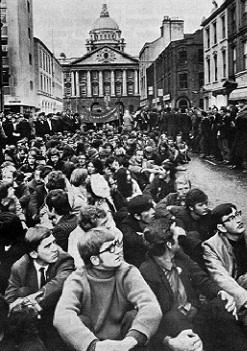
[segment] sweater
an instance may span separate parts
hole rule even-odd
[[[124,262],[109,277],[101,278],[93,276],[90,271],[86,267],[82,267],[73,272],[66,282],[60,299],[57,305],[54,317],[54,325],[65,342],[76,351],[86,351],[91,342],[98,339],[103,340],[107,339],[118,340],[122,339],[121,334],[121,326],[125,313],[131,310],[135,309],[137,313],[128,334],[133,330],[143,334],[148,340],[156,331],[162,316],[160,308],[156,298],[151,290],[142,277],[138,269]]]

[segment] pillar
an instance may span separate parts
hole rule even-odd
[[[87,71],[87,95],[88,97],[92,97],[92,93],[91,82],[91,75],[90,71]]]
[[[111,96],[115,96],[115,77],[114,70],[112,70],[111,73]]]
[[[134,75],[135,73],[134,78],[134,94],[137,95],[138,95],[139,90],[138,87],[138,70],[135,70]]]
[[[99,97],[103,97],[103,75],[102,71],[99,71]]]
[[[74,97],[75,95],[75,80],[74,73],[75,72],[71,71],[71,96]]]
[[[79,72],[77,71],[75,72],[76,86],[76,96],[79,97],[80,96],[79,81]]]
[[[127,79],[126,70],[123,70],[123,96],[127,96]]]

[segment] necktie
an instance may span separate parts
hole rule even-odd
[[[46,284],[45,269],[46,268],[42,267],[39,269],[40,273],[40,287],[41,287]]]

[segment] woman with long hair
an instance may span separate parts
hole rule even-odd
[[[127,168],[121,167],[116,173],[117,188],[122,195],[127,201],[138,195],[139,195],[143,194],[136,180],[132,178],[130,171]]]

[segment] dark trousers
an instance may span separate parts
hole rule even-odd
[[[175,338],[182,330],[191,329],[201,337],[203,344],[203,351],[247,351],[247,337],[232,315],[227,312],[224,307],[224,303],[218,298],[217,298],[207,303],[200,306],[196,315],[192,319],[188,318],[178,310],[170,311],[164,317],[162,324],[164,327],[164,337],[168,335]],[[168,347],[157,343],[154,336],[152,342],[153,344],[151,348],[154,351],[169,351]]]

